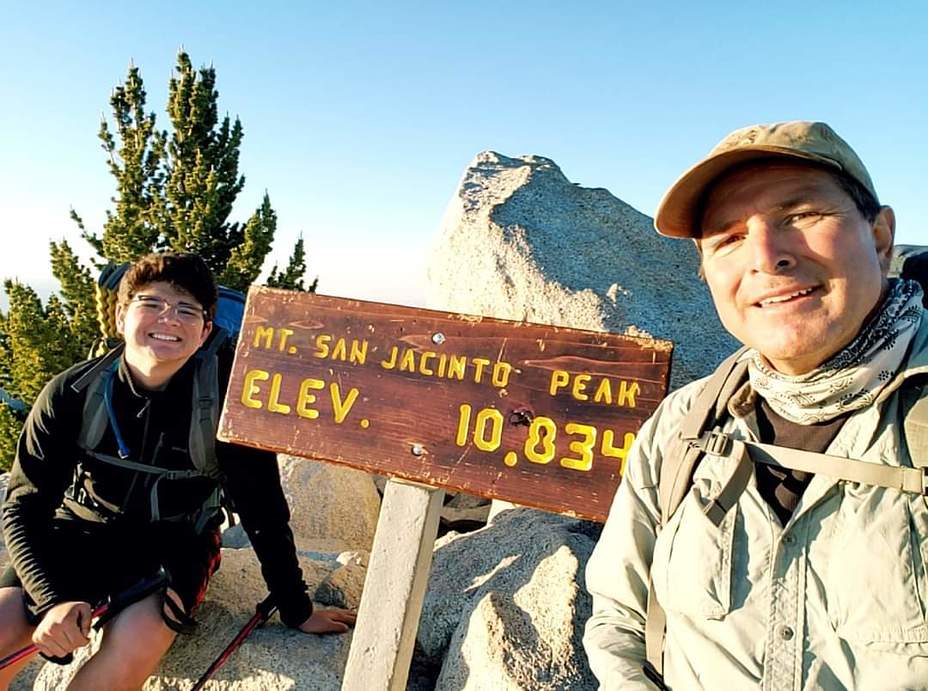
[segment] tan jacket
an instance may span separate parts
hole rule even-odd
[[[691,491],[658,536],[658,479],[663,453],[697,395],[702,382],[695,382],[670,395],[640,430],[603,533],[586,569],[587,586],[593,597],[593,613],[585,628],[584,644],[591,666],[604,689],[654,689],[640,671],[645,657],[644,628],[649,571],[658,599],[666,611],[665,682],[672,689],[772,690],[853,689],[928,689],[928,504],[923,496],[868,485],[845,483],[819,474],[813,478],[788,524],[783,528],[753,481],[717,529],[699,508],[729,476],[731,464],[726,457],[706,456],[696,470]],[[850,416],[826,453],[890,465],[912,465],[902,434],[899,394],[904,378],[928,372],[928,318],[923,319],[903,373],[890,383],[873,406]],[[745,384],[728,405],[732,416],[723,429],[742,439],[758,439],[751,388]]]

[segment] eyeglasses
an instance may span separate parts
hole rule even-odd
[[[173,303],[158,296],[144,295],[137,295],[129,301],[139,310],[146,314],[160,317],[172,309],[179,321],[193,324],[206,319],[205,310],[198,306],[184,302]]]

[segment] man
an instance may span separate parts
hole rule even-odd
[[[894,211],[880,204],[869,175],[854,151],[824,123],[790,122],[749,127],[732,133],[669,189],[654,220],[660,234],[695,240],[714,303],[725,328],[746,346],[747,379],[716,399],[721,448],[705,445],[694,470],[682,477],[679,506],[662,521],[661,502],[667,491],[665,471],[679,460],[681,429],[708,381],[697,381],[671,394],[640,430],[604,531],[586,570],[594,609],[583,639],[591,667],[605,689],[746,689],[916,689],[928,685],[928,505],[922,493],[882,487],[883,480],[847,481],[873,469],[890,472],[913,467],[902,423],[928,367],[928,325],[922,317],[922,292],[916,282],[886,279],[894,237]],[[790,469],[757,453],[736,457],[733,448],[746,449],[755,441],[807,451],[802,463],[835,457],[825,473]],[[740,487],[735,476],[746,466],[748,470]],[[763,446],[780,458],[783,449]]]
[[[355,618],[345,610],[313,610],[298,564],[274,454],[217,442],[211,455],[193,448],[214,445],[215,423],[198,425],[200,410],[193,414],[197,401],[204,401],[200,368],[217,362],[204,359],[200,350],[211,334],[218,290],[207,265],[197,255],[169,253],[144,257],[130,268],[120,283],[116,322],[126,349],[111,365],[100,358],[75,365],[49,382],[33,406],[20,440],[4,506],[4,535],[13,563],[0,577],[0,659],[33,640],[44,655],[59,658],[88,643],[92,604],[139,581],[163,565],[171,576],[166,592],[152,595],[126,608],[105,627],[99,651],[77,672],[70,689],[140,689],[204,595],[209,576],[218,568],[220,543],[217,481],[223,485],[251,539],[284,623],[308,633],[344,632]],[[225,392],[230,366],[228,350],[219,363],[219,392]],[[0,689],[5,689],[22,664],[0,672]],[[199,458],[212,459],[214,469],[195,467]]]

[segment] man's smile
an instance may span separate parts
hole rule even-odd
[[[815,285],[811,287],[803,288],[787,292],[781,291],[767,295],[754,303],[757,307],[765,308],[784,303],[797,301],[801,298],[808,296],[818,289]]]

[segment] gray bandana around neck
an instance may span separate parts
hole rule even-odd
[[[879,393],[898,371],[922,318],[922,288],[914,281],[892,279],[888,293],[878,313],[853,341],[818,368],[799,376],[788,376],[773,370],[756,350],[751,351],[748,371],[751,387],[764,398],[778,415],[797,424],[806,425],[828,420],[872,404]]]

